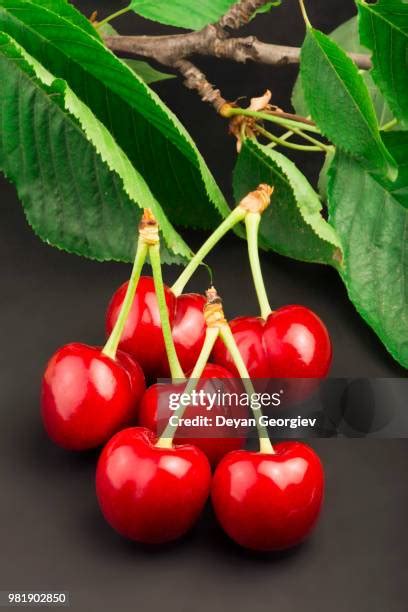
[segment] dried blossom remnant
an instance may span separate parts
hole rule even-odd
[[[220,328],[228,324],[224,314],[222,304],[222,299],[218,295],[217,291],[214,287],[210,287],[206,292],[207,302],[204,308],[204,316],[207,327],[212,328]]]
[[[279,107],[270,103],[272,98],[272,94],[270,90],[266,90],[266,91],[262,96],[253,98],[250,101],[250,105],[248,106],[248,110],[259,112],[263,111],[276,114],[280,113],[284,114],[284,111]]]
[[[251,138],[255,136],[256,132],[256,119],[249,117],[245,117],[241,115],[236,115],[230,119],[229,126],[229,133],[233,135],[237,141],[236,145],[238,154],[240,152],[242,147],[242,143],[243,137]]]
[[[248,212],[253,213],[257,213],[262,214],[270,204],[272,195],[275,188],[267,184],[260,184],[256,190],[251,192],[246,196],[242,199],[238,206]]]
[[[159,227],[156,219],[151,209],[147,208],[144,211],[142,218],[139,225],[139,235],[141,240],[147,245],[151,246],[155,245],[159,243]]]
[[[266,90],[266,91],[262,96],[253,98],[250,100],[250,104],[248,108],[250,110],[258,112],[263,110],[267,108],[269,106],[272,96],[272,94],[270,90]]]
[[[229,131],[237,140],[237,153],[241,151],[243,138],[254,138],[259,132],[256,118],[240,115],[232,115],[232,109],[236,108],[236,102],[233,103],[226,103],[221,106],[218,113],[223,117],[230,118],[229,127]],[[273,95],[269,89],[262,96],[258,97],[252,98],[247,109],[251,111],[258,112],[263,111],[267,113],[279,114],[284,112],[277,106],[269,104]]]

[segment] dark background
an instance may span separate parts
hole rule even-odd
[[[408,447],[406,441],[318,440],[313,443],[323,459],[327,476],[327,498],[322,518],[312,538],[295,551],[276,556],[258,557],[238,549],[220,532],[209,508],[196,528],[183,541],[159,551],[149,551],[120,539],[103,521],[95,501],[93,476],[97,454],[71,455],[54,447],[43,434],[39,416],[38,388],[44,364],[58,345],[74,340],[97,344],[102,342],[104,310],[112,292],[129,275],[125,265],[85,261],[42,244],[28,228],[13,186],[1,179],[2,222],[0,228],[0,258],[2,262],[0,379],[2,404],[0,416],[1,461],[0,466],[1,501],[0,506],[1,541],[0,590],[58,589],[70,591],[73,611],[140,610],[144,612],[205,610],[242,612],[246,610],[313,611],[406,612],[406,593],[408,488],[406,478]],[[265,278],[273,306],[299,301],[318,311],[328,326],[334,343],[333,376],[392,377],[404,374],[351,306],[339,277],[332,269],[299,263],[270,254],[263,256]],[[215,176],[229,197],[235,143],[227,136],[225,123],[176,80],[158,84],[155,89],[180,117],[197,142]],[[267,87],[272,90],[274,102],[287,110],[296,70],[199,59],[199,63],[228,99],[261,94]],[[230,236],[209,259],[219,291],[223,294],[229,316],[257,313],[243,242]],[[254,21],[247,29],[263,40],[285,44],[301,44],[304,29],[295,0],[285,0],[284,6]],[[314,25],[327,32],[355,13],[352,0],[309,1],[309,15]],[[128,15],[116,23],[122,33],[162,33],[168,29]],[[296,159],[314,181],[322,158],[312,155],[307,159]],[[96,3],[102,17],[123,5],[113,1]],[[191,290],[202,291],[208,279],[201,271],[190,284]],[[96,7],[94,3],[77,2],[87,15]],[[164,271],[169,283],[178,275],[177,267]],[[190,235],[187,240],[196,247],[202,236]]]

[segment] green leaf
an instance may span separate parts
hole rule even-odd
[[[386,98],[396,117],[402,121],[405,127],[408,127],[408,4],[400,0],[379,0],[374,4],[369,4],[360,0],[357,3],[359,14],[360,35],[363,44],[373,52],[372,60],[373,62],[372,77]]]
[[[302,80],[299,73],[299,75],[296,80],[292,91],[291,100],[292,105],[294,109],[297,114],[306,118],[310,116],[310,111],[307,104],[305,99],[304,92],[302,84]]]
[[[356,15],[339,26],[329,34],[329,37],[341,47],[345,51],[351,53],[367,53],[367,49],[361,45],[359,37],[357,16]]]
[[[301,59],[301,77],[306,101],[312,117],[325,135],[339,148],[360,160],[369,170],[385,175],[392,180],[396,178],[397,172],[396,165],[382,141],[373,104],[363,79],[354,63],[339,46],[319,31],[309,28],[302,48]]]
[[[330,171],[329,200],[330,220],[341,239],[344,251],[344,265],[341,274],[347,288],[349,296],[359,313],[374,330],[390,352],[403,366],[408,367],[408,212],[400,206],[388,189],[377,180],[356,160],[344,153],[338,151]],[[391,151],[397,159],[407,144],[407,134],[392,133],[388,144]]]
[[[368,53],[367,49],[360,44],[359,37],[357,15],[342,24],[332,32],[329,36],[335,42],[345,51],[349,53]],[[384,125],[394,118],[383,96],[373,80],[369,71],[362,71],[361,75],[367,87],[376,112],[377,120],[380,126]],[[305,100],[300,75],[295,84],[292,94],[292,104],[298,114],[308,117],[310,113]]]
[[[260,244],[281,254],[304,261],[324,263],[339,267],[341,260],[341,244],[334,230],[321,216],[322,206],[319,198],[304,176],[289,159],[274,150],[251,140],[245,140],[236,165],[233,178],[234,194],[237,201],[260,183],[267,183],[275,187],[271,205],[263,214],[260,230]]]
[[[408,132],[404,131],[405,132],[392,131],[383,134],[383,139],[388,149],[392,151],[399,168],[399,172],[397,180],[393,182],[378,178],[378,179],[391,194],[392,194],[393,198],[406,208],[408,208],[408,159],[407,155],[408,145]]]
[[[146,62],[132,59],[128,59],[124,62],[135,72],[135,74],[139,77],[147,84],[153,83],[176,78],[175,74],[164,73],[155,69]]]
[[[146,18],[164,24],[194,30],[198,30],[209,24],[217,22],[229,9],[237,0],[201,0],[197,1],[185,0],[173,0],[170,2],[167,0],[133,0],[130,5],[133,11]]]
[[[282,2],[282,0],[276,0],[267,3],[263,5],[259,8],[256,10],[251,19],[251,21],[259,14],[264,14],[269,12],[274,8],[281,6]]]
[[[144,181],[104,127],[61,79],[56,79],[6,34],[0,32],[0,126],[0,167],[16,185],[29,223],[40,237],[48,243],[71,252],[99,260],[111,259],[129,261],[133,259],[137,234],[137,225],[144,207],[151,208],[159,221],[164,239],[169,251],[164,253],[166,260],[179,261],[190,256],[189,249],[171,226]]]
[[[147,84],[175,78],[176,75],[164,73],[155,69],[146,62],[132,59],[124,59],[123,61],[127,64],[129,68]],[[98,28],[98,34],[105,36],[116,36],[120,34],[112,27],[110,23],[107,23]]]
[[[194,143],[180,122],[151,89],[99,41],[71,22],[50,10],[23,0],[0,0],[0,29],[7,32],[54,75],[67,81],[72,89],[113,135],[116,141],[146,181],[154,196],[160,203],[172,223],[187,226],[195,226],[205,229],[213,227],[228,213],[229,209],[218,187]]]
[[[75,7],[65,0],[29,0],[34,4],[47,9],[51,10],[73,24],[79,27],[87,33],[97,39],[99,39],[99,36],[94,27],[89,20],[84,15],[74,8]]]
[[[325,155],[325,160],[319,174],[318,185],[318,190],[321,198],[324,202],[327,201],[328,177],[328,171],[333,161],[335,153],[335,148],[331,148]]]

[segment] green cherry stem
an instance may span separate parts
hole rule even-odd
[[[391,120],[380,127],[380,130],[383,131],[388,131],[390,130],[398,124],[398,120],[397,119],[393,119]]]
[[[313,144],[325,152],[328,152],[332,147],[323,143],[317,139],[303,132],[302,129],[298,128],[293,128],[293,133],[299,136]]]
[[[115,12],[107,17],[101,21],[96,23],[95,25],[96,29],[99,29],[113,20],[120,16],[125,14],[131,10],[131,6],[129,6]]]
[[[158,243],[149,246],[149,255],[152,268],[154,282],[160,317],[164,341],[172,379],[175,380],[184,380],[185,376],[180,364],[175,348],[169,319],[169,315],[165,295],[161,266],[160,255],[160,245]]]
[[[255,391],[247,369],[241,355],[231,330],[228,324],[221,325],[219,334],[221,339],[229,352],[242,380],[246,391],[251,399],[254,394],[255,396]],[[259,449],[261,453],[270,454],[275,454],[275,452],[269,438],[268,432],[265,426],[261,424],[259,417],[263,414],[259,409],[255,410],[252,406],[252,400],[251,403],[251,408],[254,414],[259,440]]]
[[[259,226],[261,219],[261,214],[250,212],[246,216],[245,221],[247,236],[248,252],[250,265],[254,284],[261,312],[261,316],[265,321],[272,311],[270,306],[262,274],[259,256],[258,241]]]
[[[176,296],[180,296],[185,286],[204,259],[211,250],[227,232],[240,222],[244,220],[249,211],[254,210],[261,212],[270,204],[270,196],[273,190],[269,185],[260,184],[256,190],[247,194],[225,220],[221,223],[193,257],[187,266],[172,287],[172,291]]]
[[[312,27],[305,8],[304,0],[299,0],[299,4],[303,19],[307,28],[311,28]]]
[[[294,135],[294,131],[293,130],[289,130],[287,131],[279,137],[281,141],[287,141],[290,137]],[[272,142],[267,144],[266,147],[271,148],[275,148],[277,147],[279,143],[273,142],[272,140]]]
[[[229,118],[236,116],[246,116],[278,124],[287,128],[293,128],[297,129],[301,128],[303,130],[312,132],[318,134],[322,133],[316,125],[311,124],[281,116],[278,114],[273,114],[266,111],[254,111],[249,109],[245,109],[228,105],[224,105],[222,112],[222,116]]]
[[[191,394],[195,389],[198,383],[212,351],[219,333],[218,328],[213,328],[207,327],[205,339],[201,352],[193,370],[183,393],[187,395]],[[187,407],[181,404],[174,413],[173,416],[175,419],[176,423],[169,421],[166,427],[156,445],[157,447],[166,448],[171,448],[173,443],[173,439],[178,427],[177,422],[183,415]]]
[[[290,149],[308,152],[308,151],[315,152],[319,152],[327,150],[327,147],[323,143],[319,143],[319,145],[304,145],[296,143],[290,141],[279,137],[258,125],[257,124],[256,131],[270,140],[277,145],[279,145]],[[313,142],[318,143],[318,140],[312,139]],[[304,133],[303,136],[307,136]]]
[[[102,353],[113,359],[115,359],[118,347],[134,298],[142,269],[147,255],[148,247],[147,245],[139,235],[138,243],[134,262],[130,279],[128,285],[124,300],[121,307],[118,317],[110,335],[102,351]]]
[[[181,295],[185,286],[193,275],[196,270],[201,264],[203,260],[225,234],[245,218],[246,212],[238,206],[227,217],[216,229],[200,248],[190,261],[182,273],[172,287],[172,292],[177,296]]]

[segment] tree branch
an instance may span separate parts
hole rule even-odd
[[[173,66],[177,68],[184,78],[184,83],[187,88],[197,91],[197,92],[202,100],[211,104],[218,113],[220,110],[227,102],[222,96],[220,90],[215,88],[207,79],[204,73],[188,60],[183,59],[177,61]]]
[[[231,29],[238,29],[248,23],[258,9],[265,5],[270,0],[242,0],[232,6],[226,14],[220,19],[219,24],[222,29],[228,28]]]
[[[277,65],[298,64],[300,60],[300,48],[288,46],[265,43],[252,36],[241,38],[223,38],[219,36],[216,26],[208,26],[201,31],[178,35],[160,36],[114,36],[105,38],[107,46],[113,51],[127,57],[148,57],[168,66],[173,65],[175,61],[195,55],[218,57],[244,63],[250,61],[271,65]],[[349,56],[359,68],[366,70],[371,69],[371,61],[369,55],[350,53]]]
[[[177,69],[184,77],[186,86],[197,91],[203,100],[212,104],[218,112],[224,101],[220,92],[211,85],[203,73],[189,59],[195,55],[217,57],[243,63],[251,61],[275,66],[300,63],[300,48],[264,43],[253,36],[245,37],[230,37],[227,30],[238,29],[249,21],[257,9],[266,4],[269,0],[242,0],[230,8],[218,23],[206,27],[199,31],[188,32],[183,34],[160,36],[105,36],[106,45],[114,52],[123,57],[143,57],[152,59],[163,65]],[[371,64],[370,56],[361,54],[348,54],[360,69],[370,69]]]

